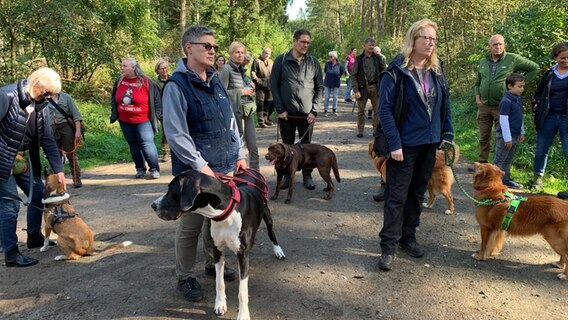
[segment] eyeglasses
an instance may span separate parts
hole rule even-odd
[[[218,45],[211,44],[207,42],[190,42],[190,44],[199,44],[203,46],[207,51],[209,51],[213,48],[216,51],[220,50]]]
[[[52,93],[48,91],[46,91],[42,93],[42,98],[48,98],[52,96]]]
[[[438,39],[434,37],[423,36],[421,35],[419,36],[417,36],[416,39],[419,38],[426,40],[428,42],[436,42]]]

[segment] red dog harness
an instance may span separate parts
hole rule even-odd
[[[222,213],[215,217],[211,218],[214,221],[218,222],[226,220],[232,213],[241,199],[240,192],[233,180],[229,181],[225,183],[231,188],[231,197],[225,209]]]

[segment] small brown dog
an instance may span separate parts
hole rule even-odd
[[[289,184],[288,195],[284,203],[290,203],[294,187],[294,183],[295,173],[304,168],[317,168],[321,176],[328,186],[323,190],[328,193],[323,198],[329,201],[332,197],[335,186],[331,178],[331,169],[338,183],[340,180],[336,157],[332,150],[324,146],[316,144],[307,144],[289,145],[279,142],[274,142],[268,148],[268,152],[265,157],[270,163],[274,165],[277,173],[277,181],[274,195],[270,199],[274,200],[278,198],[281,186],[283,175],[289,176]]]
[[[455,210],[451,189],[454,182],[454,177],[451,169],[452,168],[445,164],[445,155],[444,150],[438,150],[436,153],[436,160],[428,186],[428,199],[422,204],[426,208],[432,208],[436,198],[436,193],[441,193],[447,201],[448,205],[448,209],[445,210],[445,214],[449,215],[454,214]],[[459,147],[455,144],[453,144],[455,150],[454,165],[459,159]]]
[[[560,254],[560,261],[552,264],[556,267],[563,269],[563,272],[557,275],[558,279],[568,280],[568,202],[554,197],[540,196],[534,196],[520,202],[517,210],[513,215],[507,232],[513,236],[526,236],[540,234],[545,238],[556,253]],[[508,200],[491,205],[480,205],[476,207],[476,218],[480,226],[481,240],[481,246],[479,251],[471,256],[477,260],[485,260],[492,256],[498,255],[502,249],[505,237],[505,231],[500,228],[507,212],[510,201]],[[494,165],[486,163],[475,163],[475,170],[473,180],[474,198],[479,201],[489,199],[493,201],[497,201],[505,199],[504,193],[509,189],[501,182],[504,172]]]
[[[63,251],[64,255],[59,255],[54,258],[56,260],[77,260],[83,256],[90,255],[111,249],[129,246],[133,243],[128,241],[108,246],[101,250],[94,252],[93,247],[94,239],[93,232],[79,216],[76,212],[74,208],[69,202],[69,194],[63,190],[63,185],[59,183],[57,175],[50,173],[46,173],[46,179],[43,202],[45,206],[43,214],[45,238],[44,246],[40,248],[41,253],[47,251],[49,244],[49,238],[52,230],[58,235],[57,246]]]
[[[428,199],[423,202],[423,207],[428,208],[432,208],[436,198],[436,192],[440,193],[444,196],[448,203],[448,209],[444,211],[447,214],[453,214],[455,210],[451,188],[454,182],[454,178],[451,168],[445,164],[445,155],[443,150],[438,150],[436,153],[436,160],[431,177],[428,184]],[[375,168],[379,173],[383,182],[386,182],[386,170],[387,160],[382,156],[377,156],[373,147],[374,141],[370,141],[368,144],[368,153],[372,160]],[[459,147],[454,143],[455,153],[454,164],[459,160]]]

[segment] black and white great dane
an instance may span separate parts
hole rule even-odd
[[[266,198],[268,193],[264,177],[260,172],[248,169],[245,173],[235,175],[234,179],[226,183],[217,178],[192,170],[186,171],[178,175],[170,182],[167,193],[153,202],[152,207],[158,216],[164,220],[177,220],[183,213],[192,214],[196,213],[211,219],[211,234],[216,247],[215,253],[216,285],[215,311],[217,315],[224,315],[227,310],[224,277],[224,260],[223,249],[227,247],[237,254],[239,265],[239,310],[237,319],[251,319],[248,307],[248,287],[249,253],[253,245],[256,233],[262,220],[266,223],[268,235],[273,244],[274,253],[278,259],[285,259],[285,255],[278,243],[273,230],[273,222]]]

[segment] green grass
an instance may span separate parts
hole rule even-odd
[[[477,159],[479,150],[478,139],[478,127],[476,121],[476,115],[477,109],[474,102],[459,98],[452,100],[452,109],[453,123],[455,134],[455,141],[459,144],[462,157],[474,161]],[[513,160],[512,173],[511,173],[515,180],[527,186],[532,182],[533,174],[533,163],[536,144],[536,133],[533,122],[533,115],[529,112],[525,112],[524,120],[526,135],[526,140],[519,145],[517,152]],[[546,169],[544,191],[550,194],[555,194],[559,191],[568,190],[567,169],[567,165],[562,150],[558,135],[557,135],[551,149],[549,155],[548,164]],[[490,155],[490,160],[492,162],[494,146],[494,142],[492,142],[492,151]]]

